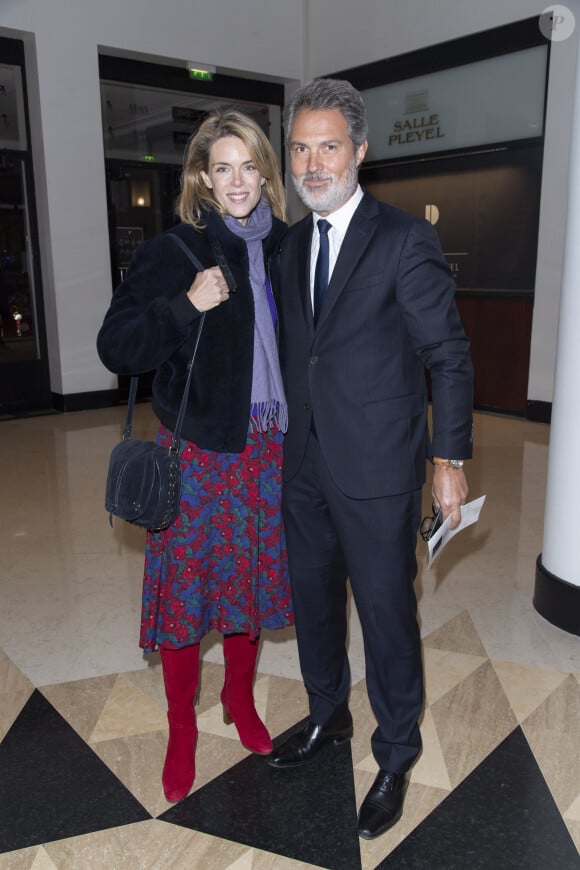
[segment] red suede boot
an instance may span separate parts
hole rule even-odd
[[[199,643],[175,650],[160,648],[166,697],[168,702],[169,737],[166,757],[162,775],[162,783],[166,799],[171,802],[180,801],[189,793],[195,777],[195,751],[197,740],[197,730],[194,703],[199,677]]]
[[[272,753],[272,742],[265,726],[259,717],[255,708],[252,689],[259,643],[258,640],[251,641],[248,634],[224,635],[225,682],[221,695],[221,700],[224,707],[224,722],[234,722],[242,744],[248,750],[257,754],[266,755]]]

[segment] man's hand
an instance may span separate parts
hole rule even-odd
[[[456,528],[461,518],[461,505],[465,504],[468,492],[467,481],[463,469],[455,469],[439,465],[435,465],[434,469],[432,489],[433,503],[436,509],[442,508],[443,521],[451,514],[450,529]]]

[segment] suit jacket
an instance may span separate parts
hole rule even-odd
[[[430,224],[382,203],[365,193],[350,223],[325,296],[316,329],[313,322],[310,289],[310,251],[313,222],[311,215],[292,227],[284,237],[278,253],[277,268],[280,316],[280,353],[289,406],[289,428],[284,447],[284,480],[291,480],[301,466],[313,414],[322,454],[338,487],[351,498],[370,498],[398,494],[420,488],[424,484],[426,459],[433,455],[454,458],[472,457],[472,366],[467,342],[454,301],[455,286],[435,232]],[[429,369],[432,387],[433,429],[431,438],[428,431],[425,368]]]

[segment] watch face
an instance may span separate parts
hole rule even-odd
[[[464,464],[463,460],[450,460],[450,463],[452,467],[457,469],[462,468]]]

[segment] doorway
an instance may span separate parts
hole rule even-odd
[[[234,105],[255,120],[268,136],[283,166],[281,120],[284,92],[282,84],[218,74],[211,80],[200,82],[189,77],[185,68],[168,67],[108,56],[100,56],[102,121],[105,159],[111,264],[111,292],[122,282],[138,245],[177,224],[175,202],[179,192],[184,149],[191,136],[210,112],[223,105]],[[138,395],[142,398],[150,396],[154,372],[140,377]],[[120,376],[118,380],[120,399],[126,399],[131,378]]]
[[[23,42],[16,40],[0,38],[0,417],[52,409],[52,397],[50,388],[37,241],[36,215],[34,206],[33,177],[26,100]]]

